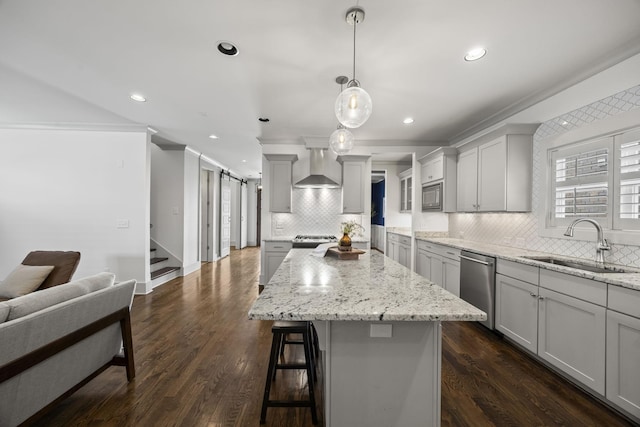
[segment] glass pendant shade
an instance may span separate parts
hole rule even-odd
[[[342,155],[346,154],[352,150],[354,143],[354,138],[352,133],[348,130],[340,126],[337,130],[332,133],[330,137],[330,144],[332,151],[338,155]]]
[[[372,100],[368,93],[363,89],[358,86],[351,86],[340,93],[335,104],[335,113],[338,120],[342,125],[348,128],[358,128],[368,120],[372,112]]]

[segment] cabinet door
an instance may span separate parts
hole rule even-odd
[[[269,189],[270,193],[270,212],[291,212],[291,189],[292,185],[291,168],[291,161],[270,161],[271,188]]]
[[[412,177],[410,177],[406,179],[407,184],[406,185],[406,192],[407,190],[406,201],[407,201],[406,208],[407,211],[411,211],[412,209],[413,192]]]
[[[406,246],[398,243],[397,247],[398,255],[397,262],[408,268],[410,268],[410,249]]]
[[[445,288],[444,277],[443,261],[442,257],[434,253],[430,253],[431,259],[431,276],[430,280],[437,285],[441,287]]]
[[[506,192],[507,184],[506,180],[507,168],[507,152],[506,137],[501,137],[496,140],[478,147],[478,193],[477,202],[479,211],[506,211]]]
[[[640,319],[622,314],[611,310],[607,310],[607,339],[606,398],[635,416],[640,418]]]
[[[537,352],[538,340],[538,286],[499,274],[496,274],[496,283],[495,328],[506,336],[533,353]]]
[[[364,163],[360,162],[343,162],[343,169],[342,193],[343,197],[343,213],[355,214],[364,212]]]
[[[478,148],[460,153],[458,158],[457,169],[457,210],[460,212],[467,212],[476,211],[477,201],[478,157]]]
[[[271,278],[282,262],[288,253],[285,252],[266,252],[265,255],[266,265],[267,271],[265,277],[265,283],[268,283]]]
[[[422,183],[427,183],[433,181],[440,180],[444,178],[444,157],[440,157],[430,161],[423,165],[421,169]]]
[[[605,358],[606,308],[539,287],[539,296],[538,355],[543,359],[598,393],[604,396],[605,392]]]
[[[416,256],[415,269],[417,271],[415,272],[428,279],[431,280],[431,258],[430,254],[426,251],[422,250],[416,250]]]
[[[402,212],[406,210],[406,187],[407,183],[406,179],[401,179],[400,182],[400,211]]]
[[[446,290],[459,297],[460,293],[460,262],[451,259],[443,258],[442,264],[443,268],[443,275],[444,287]]]

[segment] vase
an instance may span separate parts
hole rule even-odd
[[[344,233],[342,237],[339,241],[339,244],[338,249],[341,251],[351,251],[352,247],[351,246],[351,239],[348,234],[349,233]]]

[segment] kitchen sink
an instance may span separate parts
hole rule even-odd
[[[585,262],[575,261],[546,256],[525,256],[524,258],[541,262],[583,270],[596,273],[638,273],[640,270],[620,268],[616,266],[610,265],[599,266]]]

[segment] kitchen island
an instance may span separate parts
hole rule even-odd
[[[313,321],[318,333],[324,364],[325,421],[327,426],[362,426],[407,427],[440,425],[441,365],[441,321],[473,321],[486,319],[485,313],[376,251],[361,255],[359,260],[346,261],[331,257],[313,257],[311,249],[292,249],[249,311],[249,319],[270,320],[296,320]]]

